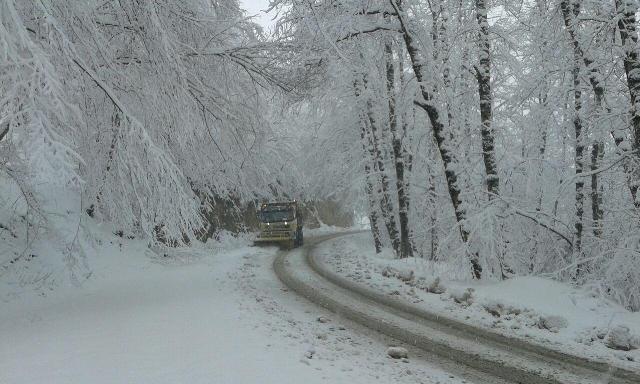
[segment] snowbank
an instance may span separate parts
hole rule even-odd
[[[493,282],[460,281],[447,279],[438,274],[438,266],[431,265],[424,260],[412,258],[400,260],[391,259],[388,254],[375,255],[369,233],[343,237],[327,243],[320,248],[319,255],[323,262],[338,273],[372,288],[398,297],[432,312],[504,334],[529,340],[566,352],[599,360],[606,359],[636,370],[640,370],[640,313],[634,313],[586,288],[580,288],[541,277],[518,277],[504,281]]]

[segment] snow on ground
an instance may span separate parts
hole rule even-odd
[[[429,311],[497,332],[535,342],[565,352],[611,362],[617,365],[640,371],[640,349],[628,351],[607,348],[608,343],[624,344],[630,342],[632,348],[640,348],[640,313],[632,313],[619,305],[601,297],[594,292],[540,277],[519,277],[499,282],[455,281],[440,279],[426,261],[413,258],[395,261],[387,254],[376,255],[373,247],[370,232],[356,235],[341,237],[321,245],[317,253],[324,264],[339,274],[374,289],[399,298]],[[627,329],[631,338],[627,340]]]
[[[460,383],[464,381],[425,363],[412,350],[408,361],[396,360],[386,357],[386,349],[391,343],[349,323],[343,322],[288,291],[277,279],[271,268],[277,249],[249,247],[249,237],[237,239],[224,235],[220,242],[179,250],[151,250],[141,241],[113,236],[107,226],[100,226],[87,220],[85,232],[93,234],[93,247],[87,250],[87,263],[93,274],[80,285],[56,284],[41,289],[23,285],[18,289],[0,278],[0,384],[53,383],[262,383],[359,383],[384,382],[413,383]],[[37,257],[46,259],[46,251]]]
[[[58,287],[77,284],[91,275],[84,250],[95,248],[96,240],[87,235],[85,222],[80,222],[80,218],[87,215],[80,215],[81,207],[79,193],[74,193],[73,189],[53,183],[42,183],[30,198],[28,203],[16,182],[0,172],[0,302],[36,290],[41,295],[46,295],[49,291]],[[88,226],[98,227],[96,223],[88,222]]]
[[[305,236],[316,236],[328,234],[333,233],[337,233],[349,231],[353,230],[353,228],[346,228],[328,225],[321,222],[319,228],[305,228],[304,230]]]

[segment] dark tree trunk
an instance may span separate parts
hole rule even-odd
[[[10,126],[11,125],[7,122],[5,127],[0,127],[0,141],[2,141],[6,136],[9,132]]]
[[[603,216],[602,203],[602,187],[598,180],[598,174],[595,172],[601,163],[604,156],[604,142],[594,142],[592,146],[591,157],[591,171],[594,172],[591,176],[591,196],[592,208],[593,232],[596,237],[601,237],[602,233],[602,220]]]
[[[409,120],[406,109],[405,110],[402,116],[402,129],[401,134],[403,139],[401,147],[401,152],[404,163],[405,176],[404,177],[404,190],[407,198],[404,202],[404,209],[407,213],[407,220],[409,221],[410,205],[411,205],[410,196],[410,177],[412,173],[413,165],[413,156],[409,149],[410,143],[408,134]],[[399,52],[398,68],[400,80],[400,85],[402,90],[406,89],[406,82],[404,74],[404,63],[405,57],[404,52],[400,47]],[[413,231],[413,227],[409,222],[408,227],[408,241],[412,256],[418,252],[414,240]],[[412,104],[410,110],[412,112],[414,121],[415,119],[415,108]]]
[[[489,29],[487,17],[487,9],[486,0],[476,0],[476,16],[479,27],[479,66],[476,73],[478,83],[480,102],[481,132],[484,166],[485,166],[487,189],[489,195],[489,199],[499,195],[499,179],[495,154],[495,143],[494,134],[492,128],[492,114],[491,71]]]
[[[360,120],[361,130],[360,134],[363,151],[364,161],[365,180],[366,180],[365,190],[367,197],[369,208],[369,213],[368,215],[376,252],[379,253],[382,251],[382,243],[379,224],[377,200],[377,196],[374,194],[375,176],[372,171],[371,165],[373,161],[370,150],[372,144],[368,134],[368,127],[367,118],[365,114],[361,111]],[[355,81],[354,86],[356,100],[360,99],[361,93],[360,87]]]
[[[469,242],[469,231],[465,228],[466,212],[462,205],[458,183],[458,177],[454,165],[455,161],[453,153],[449,151],[448,139],[445,134],[445,128],[442,120],[440,108],[436,104],[431,90],[427,85],[425,76],[426,72],[425,63],[427,56],[421,50],[420,44],[414,40],[413,35],[407,22],[406,15],[402,3],[397,0],[390,0],[391,4],[396,12],[400,23],[401,30],[407,51],[411,60],[413,70],[420,88],[421,94],[424,100],[416,103],[426,112],[431,124],[434,139],[443,162],[448,191],[454,210],[460,233],[461,239],[465,244]],[[477,253],[468,253],[474,279],[480,279],[482,275],[482,267]]]
[[[604,104],[605,88],[598,69],[580,46],[576,33],[574,22],[580,11],[580,7],[579,3],[571,4],[566,0],[562,0],[561,7],[565,24],[573,45],[575,66],[579,72],[580,63],[583,63],[588,71],[589,77],[589,81],[594,93],[596,108],[596,121],[603,121],[600,117],[605,108]],[[597,173],[591,175],[591,196],[593,227],[593,232],[595,236],[600,236],[602,232],[602,189],[598,180],[599,176]],[[604,142],[597,141],[593,143],[591,158],[591,170],[597,169],[604,154]],[[576,243],[576,250],[579,251],[581,246],[580,237]],[[616,145],[621,144],[616,138]],[[584,151],[583,141],[580,145]],[[625,173],[627,173],[627,166],[625,165]],[[581,162],[584,164],[584,157]],[[578,181],[575,188],[578,188]],[[610,112],[608,108],[606,112]]]
[[[629,109],[631,118],[633,137],[631,148],[634,152],[634,160],[631,165],[627,165],[629,187],[631,192],[635,208],[640,210],[640,202],[637,197],[638,187],[640,183],[640,106],[637,104],[640,103],[640,65],[637,48],[638,40],[636,22],[637,5],[634,1],[626,0],[615,0],[616,11],[619,13],[618,22],[618,27],[624,52],[624,68],[631,101],[631,105]],[[618,138],[615,143],[619,143]]]
[[[634,69],[640,69],[636,50],[637,40],[635,13],[637,9],[633,4],[624,0],[616,0],[615,5],[618,12],[622,14],[618,21],[618,29],[620,33],[622,45],[625,49],[624,66],[628,81]],[[572,23],[570,28],[568,28],[574,49],[580,56],[589,73],[589,81],[595,96],[597,114],[604,112],[610,113],[611,109],[604,104],[605,90],[605,85],[598,67],[594,65],[593,61],[585,54],[578,41]],[[637,140],[640,127],[640,117],[635,106],[638,99],[638,88],[640,81],[640,75],[636,75],[628,85],[632,102],[630,112],[635,140],[631,145],[635,152],[636,164],[640,158]],[[635,208],[640,210],[640,203],[637,199],[638,183],[639,178],[636,170],[639,167],[633,165],[634,161],[625,160],[622,164],[627,179],[627,183]],[[579,12],[579,2],[572,7],[567,0],[562,0],[561,5],[566,26],[568,15],[570,19],[572,10],[575,17]],[[628,148],[624,144],[625,138],[612,130],[611,134],[617,147],[621,152],[623,156],[627,156]]]
[[[538,183],[540,184],[538,192],[539,194],[538,199],[538,203],[536,209],[538,211],[542,211],[543,194],[544,190],[541,182],[543,176],[544,168],[542,164],[545,158],[547,143],[547,133],[548,127],[546,121],[543,124],[541,132],[540,144],[538,149],[538,153],[541,164],[537,171],[538,177]],[[548,98],[546,84],[545,87],[545,91],[544,95],[539,95],[539,102],[542,106],[543,111],[547,111],[547,102]]]
[[[433,28],[432,35],[433,43],[435,48],[433,51],[433,58],[435,62],[439,62],[442,68],[442,78],[445,89],[451,88],[451,81],[449,57],[447,52],[450,48],[450,47],[446,39],[447,33],[448,16],[447,9],[443,6],[443,2],[440,0],[437,5],[437,9],[432,10]],[[453,117],[450,104],[447,104],[446,108],[447,110],[448,123],[450,126],[453,119]]]
[[[94,217],[96,213],[96,209],[100,208],[103,191],[110,173],[114,160],[116,148],[121,135],[121,126],[123,122],[120,109],[116,107],[112,118],[112,134],[105,167],[102,173],[102,181],[98,187],[95,203],[91,203],[86,212],[90,217]],[[125,119],[125,125],[127,122]]]
[[[483,160],[485,168],[487,190],[489,200],[499,196],[499,179],[495,151],[495,141],[494,132],[492,126],[492,113],[491,68],[489,29],[487,13],[487,0],[476,0],[476,17],[479,28],[478,38],[479,44],[479,65],[476,69],[476,75],[478,84],[480,107],[481,129],[480,128],[483,154]],[[505,261],[505,257],[506,250],[501,246],[505,242],[501,242],[500,249],[497,254],[500,265],[501,279],[507,279],[507,273],[514,273]],[[504,230],[501,220],[497,225],[499,236],[502,237]]]
[[[575,173],[576,177],[575,188],[576,193],[575,202],[575,231],[576,239],[574,243],[575,250],[580,252],[581,248],[583,229],[584,199],[584,182],[581,176],[584,168],[584,147],[582,137],[582,122],[580,117],[581,107],[581,92],[579,89],[580,82],[578,76],[574,75],[574,88],[575,115],[574,119],[575,143]]]
[[[366,105],[368,125],[368,129],[371,141],[370,151],[375,167],[379,176],[378,193],[380,204],[380,212],[385,225],[394,250],[397,254],[400,247],[400,242],[395,215],[389,189],[389,180],[385,168],[384,160],[378,140],[378,128],[373,109],[373,105],[371,98],[367,97]],[[367,85],[366,79],[363,81],[365,90]]]
[[[365,99],[362,118],[364,122],[365,132],[368,138],[366,142],[367,146],[367,150],[373,165],[374,174],[376,174],[376,183],[372,183],[372,187],[378,187],[375,191],[376,199],[379,203],[381,218],[385,225],[394,250],[397,254],[400,244],[399,235],[392,202],[389,191],[389,180],[386,172],[383,154],[381,151],[378,135],[382,133],[378,129],[378,124],[375,117],[372,100],[367,93],[368,80],[365,73],[356,82],[355,86],[357,99],[364,97]]]
[[[407,187],[405,180],[405,159],[403,155],[403,143],[404,133],[402,136],[398,131],[398,123],[396,107],[395,69],[392,46],[389,41],[385,45],[386,77],[389,118],[389,127],[391,135],[396,177],[396,184],[399,212],[400,244],[398,254],[399,258],[404,258],[412,256],[412,248],[410,243],[408,214],[409,212],[409,199]]]
[[[430,230],[430,260],[435,260],[437,255],[438,249],[437,213],[436,205],[437,197],[435,185],[435,179],[433,175],[432,167],[429,167],[428,178],[428,199],[431,200],[432,208],[428,214],[429,218]],[[431,160],[435,160],[435,156],[430,156]],[[432,162],[435,164],[435,161]]]
[[[370,164],[369,159],[365,159],[365,168],[364,166],[366,181],[366,191],[369,204],[369,217],[371,229],[374,241],[374,245],[377,253],[382,252],[382,243],[379,225],[378,213],[376,203],[376,199],[374,195],[374,186],[373,177]],[[366,126],[364,123],[362,127],[361,137],[363,145],[363,149],[366,153],[366,141],[365,134]]]
[[[568,0],[562,0],[561,6],[565,27],[567,29],[573,48],[573,67],[572,71],[573,79],[574,111],[574,121],[573,121],[575,137],[575,172],[576,176],[575,189],[575,223],[574,221],[575,233],[574,250],[578,256],[581,250],[583,231],[584,195],[584,182],[581,176],[584,168],[584,157],[583,130],[582,121],[580,115],[582,107],[582,100],[580,74],[580,70],[584,56],[576,37],[574,26],[575,17],[580,13],[579,4],[570,5]],[[580,265],[577,272],[580,273]]]

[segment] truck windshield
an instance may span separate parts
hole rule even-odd
[[[273,222],[288,221],[293,220],[293,212],[290,210],[272,210],[268,211],[260,211],[260,220],[263,222]]]

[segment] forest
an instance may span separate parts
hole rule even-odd
[[[637,0],[271,0],[266,10],[275,15],[272,31],[263,29],[236,0],[71,1],[0,0],[0,223],[0,241],[27,250],[39,234],[62,244],[64,261],[73,276],[92,262],[76,238],[92,236],[85,220],[108,224],[116,234],[176,248],[213,237],[230,221],[235,231],[251,231],[245,219],[259,201],[287,198],[308,202],[331,202],[345,212],[369,223],[376,252],[390,252],[395,258],[421,258],[452,278],[498,280],[533,274],[588,287],[634,311],[640,311],[640,69]],[[15,262],[22,254],[1,258],[0,277],[24,265]],[[59,205],[52,196],[64,196],[74,208]]]

